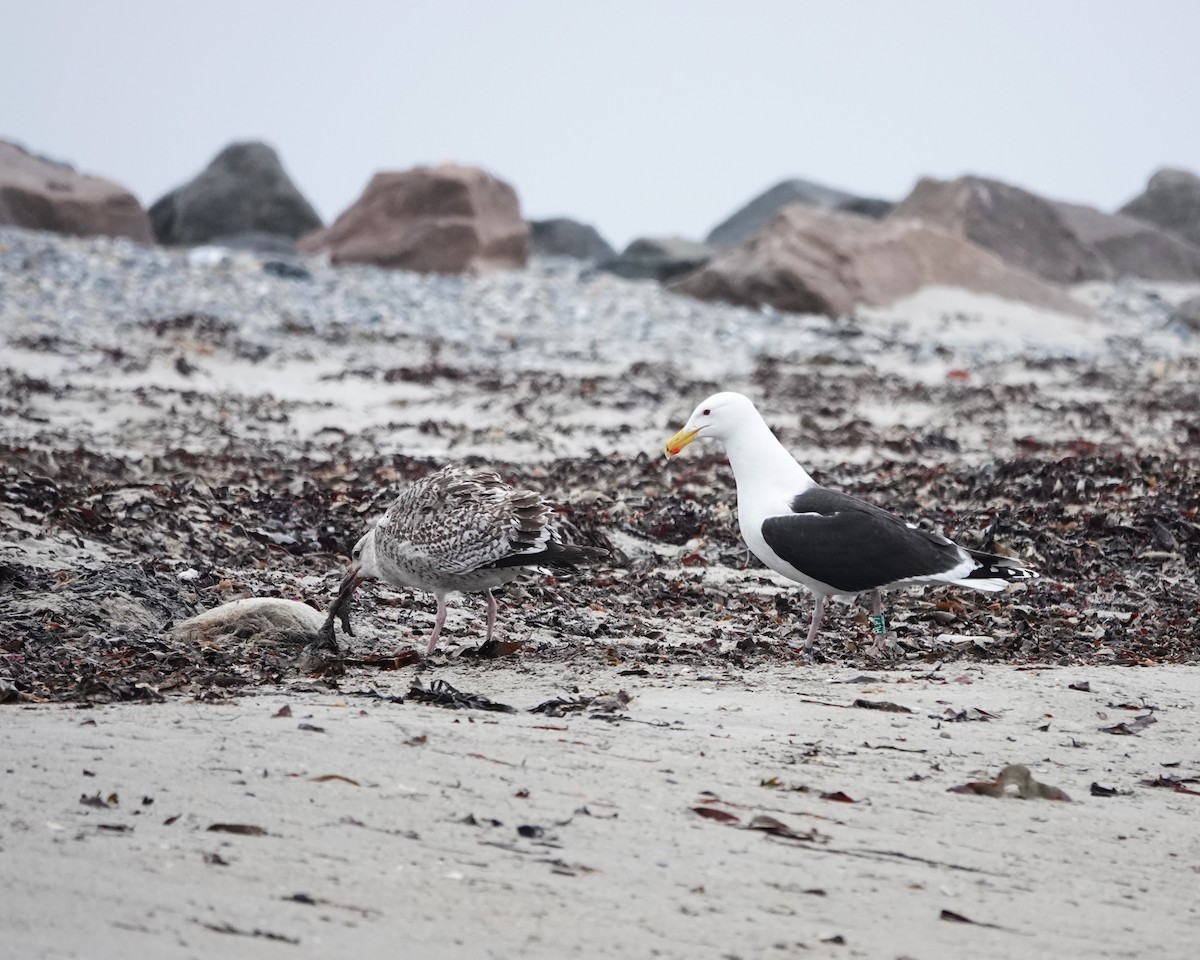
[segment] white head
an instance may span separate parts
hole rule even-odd
[[[727,443],[753,425],[763,423],[761,416],[748,398],[740,393],[730,392],[720,392],[709,397],[696,407],[684,427],[666,442],[665,449],[668,456],[676,456],[693,441],[711,439]]]
[[[376,556],[375,539],[375,528],[371,530],[357,541],[352,551],[352,565],[343,580],[343,585],[352,582],[356,585],[366,579],[379,578],[379,573]]]

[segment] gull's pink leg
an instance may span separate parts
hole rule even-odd
[[[814,643],[819,627],[824,615],[825,610],[826,598],[824,594],[814,594],[815,602],[809,631],[804,646],[805,651],[810,651]]]
[[[437,644],[446,618],[447,612],[444,596],[439,594],[436,598],[437,600],[437,611],[434,628],[429,643],[427,654],[432,654]]]
[[[487,593],[487,617],[486,642],[490,643],[492,639],[493,629],[497,615],[498,605],[490,589]]]

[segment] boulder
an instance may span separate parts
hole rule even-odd
[[[1192,244],[1200,246],[1200,176],[1187,171],[1167,168],[1156,172],[1150,179],[1144,192],[1121,208],[1119,212],[1153,224],[1178,235]]]
[[[909,196],[890,211],[889,218],[918,220],[989,249],[1010,264],[1051,282],[1069,284],[1108,278],[1108,266],[1097,252],[1079,241],[1065,223],[1052,203],[1015,186],[974,176],[967,176],[951,181],[922,178]]]
[[[1169,282],[1200,282],[1200,247],[1193,246],[1178,236],[1161,229],[1146,221],[1122,214],[1109,214],[1087,206],[1054,201],[1055,207],[1063,221],[1081,243],[1097,251],[1107,263],[1114,278],[1128,277]]]
[[[332,225],[301,238],[300,249],[307,253],[328,252],[334,263],[364,263],[428,273],[460,273],[523,267],[528,260],[531,230],[521,216],[516,191],[508,184],[476,167],[445,164],[433,167],[418,167],[406,171],[376,173],[361,196]]]
[[[849,314],[858,306],[885,306],[930,285],[956,287],[1074,314],[1086,312],[1065,292],[1009,265],[990,252],[948,232],[914,220],[876,220],[853,214],[793,205],[784,209],[770,226],[742,246],[719,255],[700,270],[671,284],[674,290],[707,300],[718,300],[753,307],[768,305],[787,311],[840,316]]]
[[[569,218],[555,218],[530,222],[532,254],[549,257],[565,257],[587,261],[597,262],[614,258],[616,252],[594,227]]]
[[[221,151],[195,179],[163,196],[151,206],[149,213],[156,239],[165,244],[193,246],[212,243],[220,238],[251,234],[270,234],[293,240],[321,226],[320,218],[286,173],[275,150],[262,142],[233,143]]]
[[[644,237],[632,241],[619,256],[600,264],[600,269],[631,279],[651,279],[662,282],[690,273],[708,262],[716,251],[712,246],[679,237]]]
[[[71,166],[33,154],[15,143],[0,140],[0,224],[80,236],[101,235],[128,238],[141,243],[153,243],[153,237],[147,214],[133,194],[116,183],[91,175],[79,173]]]
[[[889,201],[861,197],[839,190],[801,179],[788,179],[777,184],[758,196],[711,230],[706,239],[709,244],[720,247],[732,247],[744,242],[770,224],[778,213],[786,206],[797,204],[830,210],[841,210],[860,214],[878,219],[886,216],[893,205]]]

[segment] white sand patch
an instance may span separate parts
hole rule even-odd
[[[431,675],[524,709],[553,696],[624,689],[635,697],[618,724],[582,717],[464,712],[297,690],[214,707],[178,702],[155,706],[9,708],[0,731],[2,937],[12,956],[78,958],[143,953],[157,957],[381,955],[531,957],[906,956],[950,960],[968,956],[1094,958],[1183,955],[1200,922],[1194,895],[1200,848],[1193,825],[1200,797],[1141,785],[1164,775],[1199,777],[1196,668],[1020,670],[954,666],[936,680],[900,673],[852,683],[846,670],[794,667],[751,671],[652,667],[644,678],[597,665],[520,663],[482,668],[453,662]],[[1008,763],[1025,763],[1039,780],[1067,790],[1073,803],[955,795],[948,787],[993,777]],[[1114,736],[1099,729],[1142,714],[1108,704],[1153,704],[1158,722],[1134,736]],[[761,814],[815,840],[794,841],[743,828]],[[383,694],[406,692],[408,673],[369,677]],[[851,708],[859,697],[907,706],[908,714]],[[263,836],[211,832],[218,823],[259,826]],[[974,708],[994,719],[953,723],[945,715]],[[702,818],[692,808],[725,810],[729,823]],[[1106,799],[1088,795],[1093,782],[1119,791]],[[80,798],[113,796],[108,807],[80,804]],[[945,910],[976,924],[940,920]],[[820,798],[841,791],[853,804]],[[1086,679],[1090,693],[1067,689]]]
[[[885,308],[862,308],[857,316],[865,329],[875,333],[926,344],[928,349],[916,358],[938,380],[945,375],[945,365],[935,362],[948,351],[952,356],[980,361],[1005,359],[1033,350],[1042,354],[1059,353],[1074,356],[1090,356],[1097,353],[1097,319],[1074,316],[986,295],[953,288],[928,287]]]

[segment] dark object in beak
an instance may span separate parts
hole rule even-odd
[[[352,566],[341,582],[338,592],[328,611],[326,620],[318,632],[319,648],[326,648],[336,651],[340,650],[335,638],[334,624],[336,619],[340,621],[343,631],[349,636],[354,636],[349,617],[349,612],[355,588],[362,580],[357,566]]]

